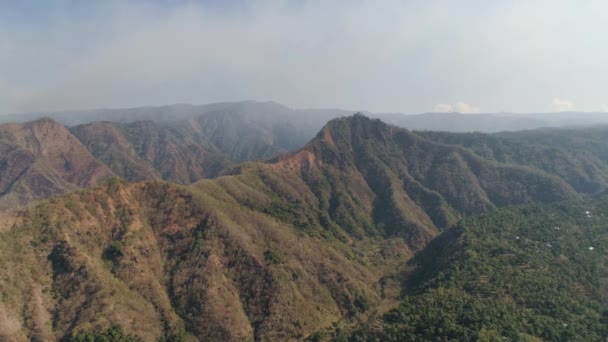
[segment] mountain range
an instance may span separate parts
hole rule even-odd
[[[246,161],[268,159],[300,148],[315,136],[317,122],[332,115],[319,110],[312,116],[271,103],[245,103],[208,105],[207,111],[201,115],[172,121],[94,122],[68,127],[48,118],[21,124],[4,124],[0,136],[4,152],[0,165],[0,208],[8,208],[94,184],[98,181],[116,176],[132,181],[159,179],[181,184],[189,184],[204,178],[211,178],[228,173],[238,164]],[[578,192],[595,193],[602,191],[607,183],[608,177],[605,164],[608,159],[608,151],[602,143],[608,129],[601,127],[585,129],[550,129],[500,133],[491,135],[480,133],[441,133],[433,131],[409,132],[414,136],[438,143],[459,146],[488,161],[529,168],[559,177]],[[47,145],[44,139],[65,139],[61,142],[53,141],[49,146],[57,150],[50,153],[28,146],[32,144]],[[54,131],[41,136],[37,131]],[[23,139],[33,142],[25,146]],[[25,148],[28,157],[22,157]]]
[[[271,125],[277,121],[298,127],[298,132],[304,135],[296,147],[300,147],[307,141],[331,119],[358,112],[410,130],[426,130],[456,132],[480,132],[491,133],[505,131],[514,131],[553,127],[582,127],[601,124],[608,124],[608,114],[604,112],[504,113],[463,113],[453,112],[441,113],[433,112],[413,115],[397,113],[377,113],[361,110],[349,110],[333,108],[301,109],[293,109],[273,101],[242,101],[240,102],[226,102],[201,105],[179,104],[164,106],[63,111],[55,112],[40,112],[0,115],[0,123],[32,121],[42,117],[48,117],[67,126],[72,126],[101,121],[124,123],[149,120],[166,123],[191,119],[209,115],[222,116],[241,115],[264,125]]]
[[[0,177],[2,181],[0,227],[0,340],[86,340],[88,334],[115,331],[135,339],[260,341],[289,340],[426,340],[438,335],[447,340],[534,340],[596,340],[608,333],[606,314],[606,235],[603,219],[608,213],[604,193],[608,184],[608,161],[603,141],[608,128],[543,130],[493,134],[411,131],[359,114],[333,119],[304,142],[324,113],[300,126],[298,113],[230,111],[222,107],[198,116],[185,115],[180,121],[85,122],[68,128],[50,119],[0,126]]]

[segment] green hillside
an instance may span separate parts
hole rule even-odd
[[[378,322],[334,337],[337,340],[362,341],[436,341],[601,341],[608,335],[608,294],[606,285],[608,281],[608,195],[597,199],[567,201],[553,205],[532,204],[501,209],[480,217],[467,218],[437,238],[409,262],[411,270],[403,274],[402,302],[399,306],[385,314]]]

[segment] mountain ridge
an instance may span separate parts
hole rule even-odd
[[[0,274],[0,291],[11,305],[0,306],[0,313],[12,326],[3,337],[19,340],[68,338],[83,332],[98,332],[117,324],[126,332],[150,340],[168,333],[184,332],[187,337],[228,341],[304,339],[320,331],[335,331],[341,326],[359,323],[395,308],[402,299],[400,278],[409,268],[408,261],[456,224],[464,216],[488,213],[500,207],[532,201],[553,202],[579,196],[566,181],[545,171],[484,159],[465,147],[435,142],[413,132],[359,115],[331,120],[303,149],[262,162],[244,162],[225,175],[183,186],[155,179],[133,184],[114,177],[95,187],[59,196],[4,216],[0,232]]]
[[[184,104],[108,109],[79,110],[47,113],[28,113],[8,115],[0,115],[0,123],[30,121],[44,116],[52,118],[68,126],[79,125],[97,121],[109,121],[123,123],[147,120],[151,120],[162,123],[169,123],[191,119],[214,112],[234,112],[262,114],[269,113],[279,114],[300,126],[310,126],[305,140],[309,140],[330,119],[351,114],[358,111],[332,108],[295,109],[273,101],[238,101],[236,102],[223,102],[200,105]],[[443,113],[404,114],[394,113],[377,113],[359,110],[365,114],[402,127],[414,130],[426,130],[460,132],[479,131],[489,133],[533,129],[546,127],[585,126],[608,124],[608,116],[602,112],[566,112],[544,113],[478,113],[470,114],[453,112]]]

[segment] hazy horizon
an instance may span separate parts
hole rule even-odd
[[[0,113],[0,116],[31,115],[62,113],[74,113],[96,111],[111,111],[130,110],[146,108],[156,108],[184,106],[189,107],[201,107],[219,104],[259,103],[272,103],[286,107],[292,110],[329,110],[343,111],[347,112],[380,115],[399,115],[412,116],[428,114],[454,114],[470,116],[481,115],[497,115],[514,116],[564,114],[599,114],[608,116],[608,112],[604,111],[579,111],[575,110],[561,111],[527,112],[488,112],[484,111],[472,112],[460,112],[455,110],[447,111],[432,110],[423,112],[406,113],[402,112],[380,112],[363,109],[359,109],[339,108],[335,106],[315,107],[296,107],[272,100],[265,100],[243,99],[245,100],[223,101],[200,103],[175,103],[148,105],[118,106],[112,107],[110,106],[74,108],[66,109],[44,110]]]
[[[293,108],[342,108],[380,113],[415,114],[429,112],[491,113],[608,112],[608,97],[604,91],[608,70],[605,62],[608,50],[602,39],[608,25],[604,18],[608,4],[600,1],[552,1],[504,2],[394,1],[378,2],[264,1],[239,0],[228,4],[222,1],[105,1],[101,2],[10,0],[0,4],[0,114],[63,111],[102,108],[127,108],[181,103],[196,104],[247,100],[274,101]]]

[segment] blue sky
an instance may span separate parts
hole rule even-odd
[[[205,1],[68,1],[0,0],[0,113],[187,103],[200,103],[252,99],[277,101],[293,107],[338,107],[356,110],[414,113],[430,111],[489,112],[608,111],[608,41],[608,2],[591,0],[569,1],[562,0],[494,1],[452,0],[320,1],[271,0]]]

